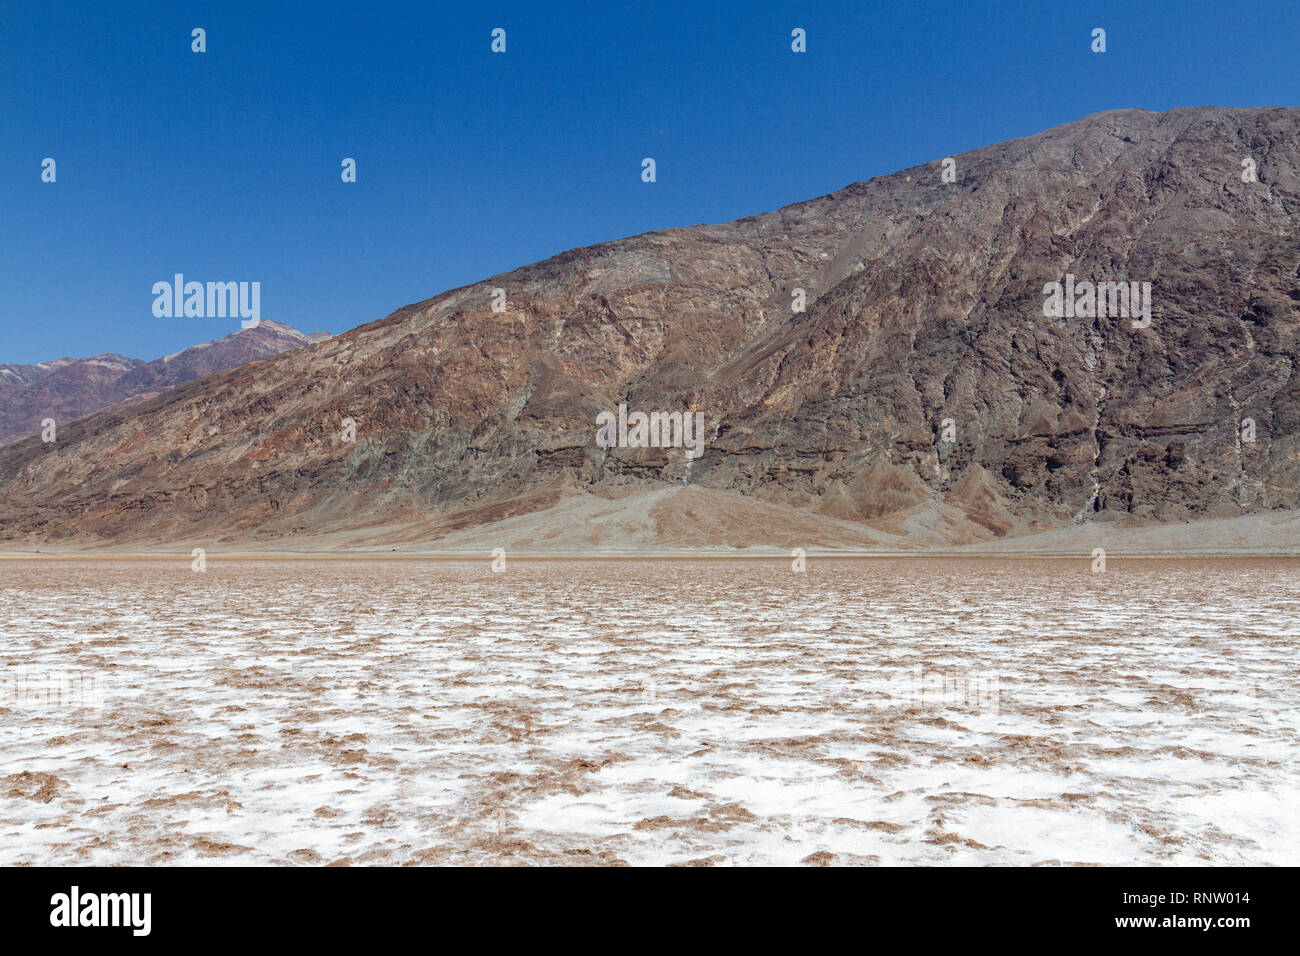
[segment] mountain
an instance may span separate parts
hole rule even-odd
[[[83,359],[66,358],[32,365],[0,364],[0,446],[41,432],[43,419],[53,418],[58,426],[101,410],[151,398],[187,382],[261,358],[300,348],[329,337],[328,332],[305,335],[288,325],[263,319],[256,326],[244,328],[217,341],[199,344],[176,354],[148,362],[115,354],[103,354]]]
[[[660,231],[571,251],[401,309],[341,336],[177,387],[164,395],[61,427],[55,444],[30,438],[0,450],[0,540],[23,546],[371,548],[896,547],[962,545],[1064,528],[1275,514],[1289,522],[1300,505],[1300,233],[1300,108],[1105,111],[1047,131],[851,185],[830,195],[729,223]],[[707,440],[698,458],[681,448],[606,448],[597,443],[597,418],[624,403],[630,411],[701,411]],[[1148,289],[1151,320],[1072,308],[1050,315],[1049,285],[1131,281],[1134,311]]]

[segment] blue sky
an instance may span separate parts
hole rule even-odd
[[[234,331],[238,319],[154,317],[151,286],[180,272],[197,281],[260,281],[263,315],[311,331],[340,332],[447,289],[579,246],[654,229],[724,221],[830,192],[848,184],[1113,108],[1300,105],[1300,3],[1078,3],[960,2],[490,3],[70,3],[3,0],[0,4],[0,363],[111,351],[149,359]],[[357,183],[340,182],[342,158],[357,159]],[[1107,53],[1089,50],[1094,27],[1107,29]],[[57,183],[40,182],[44,157],[57,160]],[[190,52],[193,27],[207,32],[207,53]],[[494,27],[507,30],[504,55],[489,50]],[[641,159],[657,162],[657,183],[641,182]],[[792,53],[793,28],[807,30],[807,53]]]

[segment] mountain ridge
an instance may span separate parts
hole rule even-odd
[[[1114,110],[955,156],[956,182],[943,182],[939,160],[730,223],[662,230],[575,249],[414,303],[326,342],[204,379],[145,403],[68,425],[52,448],[30,439],[0,450],[0,541],[117,545],[132,542],[320,542],[378,527],[426,544],[523,515],[539,513],[579,494],[614,501],[681,486],[725,496],[708,507],[758,502],[792,516],[784,536],[824,535],[823,518],[894,538],[898,547],[974,544],[1091,522],[1177,522],[1297,508],[1300,496],[1300,380],[1296,371],[1300,246],[1292,226],[1300,207],[1300,109]],[[678,448],[597,448],[594,419],[622,403],[639,410],[703,410],[710,426],[703,457],[692,461]],[[1063,276],[1152,282],[1156,305],[1151,329],[1093,316],[1044,317],[1042,289]],[[764,541],[767,517],[724,534],[735,548]],[[806,293],[806,312],[791,311],[795,289]],[[1257,164],[1257,182],[1242,179],[1245,158]],[[1240,437],[1249,417],[1255,442]],[[500,288],[507,310],[492,311]]]
[[[287,324],[260,319],[257,325],[241,329],[215,341],[204,342],[154,360],[133,359],[113,352],[82,358],[67,357],[34,364],[0,364],[0,446],[41,432],[44,419],[51,418],[58,424],[154,397],[183,383],[260,358],[327,339],[329,333],[302,333]]]

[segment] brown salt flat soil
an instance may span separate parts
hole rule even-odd
[[[806,574],[792,573],[789,561],[516,561],[494,574],[488,561],[221,560],[195,574],[187,555],[170,560],[2,561],[0,569],[0,863],[401,864],[799,864],[1294,863],[1300,848],[1297,658],[1300,558],[1115,559],[1095,575],[1089,558],[934,558],[809,561]]]
[[[862,555],[958,553],[985,554],[1089,554],[1097,547],[1114,554],[1300,554],[1300,509],[1176,523],[1146,523],[1100,519],[1034,532],[1024,527],[1000,538],[955,514],[948,506],[916,508],[871,526],[761,502],[747,496],[694,488],[676,488],[609,499],[582,493],[546,509],[450,532],[434,519],[267,539],[230,536],[118,541],[108,545],[88,539],[26,545],[9,542],[0,547],[0,556],[189,554],[196,547],[210,553],[347,555],[436,554],[479,556],[499,547],[514,555],[562,555],[575,557],[672,555],[737,556],[786,554],[798,547],[810,553]]]

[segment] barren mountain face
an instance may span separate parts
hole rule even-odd
[[[150,362],[110,353],[83,359],[66,358],[32,365],[0,365],[0,446],[41,432],[43,419],[53,418],[57,426],[105,409],[153,397],[186,382],[328,338],[326,333],[303,334],[290,326],[264,319],[257,325]]]
[[[1300,108],[1105,112],[1040,134],[953,157],[954,182],[944,182],[939,160],[736,223],[662,231],[572,251],[405,308],[339,337],[190,383],[153,400],[62,425],[52,444],[33,437],[0,450],[0,539],[11,542],[115,545],[211,541],[418,547],[554,507],[556,535],[580,494],[623,515],[591,548],[655,542],[671,533],[674,545],[960,544],[1084,522],[1212,518],[1300,507],[1300,236]],[[703,412],[705,443],[697,458],[682,447],[601,447],[597,416],[625,412]],[[1063,313],[1044,314],[1050,282],[1075,291]],[[1133,297],[1124,313],[1116,287],[1089,302],[1091,284],[1122,282]],[[546,547],[546,521],[534,522],[526,544]],[[1137,310],[1148,282],[1149,320]]]

